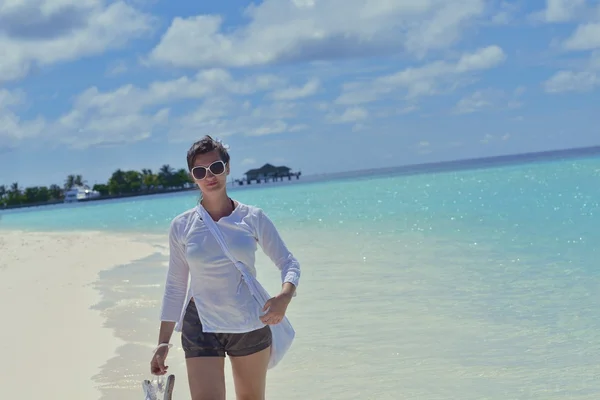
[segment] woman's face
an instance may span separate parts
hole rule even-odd
[[[193,168],[191,172],[193,179],[203,194],[205,194],[217,192],[226,188],[227,180],[230,171],[228,165],[212,164],[216,162],[222,162],[218,150],[214,150],[204,154],[197,155],[195,159]],[[195,167],[203,167],[210,168],[207,170],[203,170],[203,168],[198,168],[194,170]],[[213,173],[214,170],[217,174]]]

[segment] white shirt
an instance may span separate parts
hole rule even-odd
[[[177,322],[175,330],[180,331],[185,310],[190,298],[193,296],[204,332],[214,332],[237,333],[248,332],[266,326],[259,318],[263,313],[258,303],[253,297],[243,280],[241,273],[223,252],[220,246],[194,208],[179,215],[172,220],[169,233],[170,253],[168,270],[161,313],[161,321]],[[229,249],[233,256],[246,265],[256,278],[255,255],[258,244],[281,272],[282,283],[289,282],[297,287],[300,276],[300,266],[297,260],[288,249],[272,222],[260,208],[239,203],[231,214],[215,222],[222,233]]]

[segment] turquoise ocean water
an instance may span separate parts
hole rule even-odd
[[[273,219],[303,266],[302,284],[289,312],[299,336],[285,363],[269,374],[269,399],[600,399],[600,264],[600,157],[590,158],[414,175],[364,175],[346,179],[230,191],[237,200],[262,207]],[[76,205],[63,205],[1,213],[0,229],[49,230],[98,230],[155,234],[165,238],[171,217],[196,204],[197,194],[183,193]],[[135,355],[135,346],[155,340],[165,258],[165,253],[103,273],[96,286],[106,295],[100,307],[118,336],[130,342],[105,368],[114,370]],[[280,276],[264,257],[259,257],[259,278],[274,293]],[[107,399],[112,390],[137,390],[137,376],[112,387],[105,381]],[[183,378],[180,398],[187,398]],[[139,367],[147,366],[147,349]],[[129,373],[137,373],[130,362]]]

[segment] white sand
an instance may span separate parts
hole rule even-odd
[[[117,348],[123,342],[115,337],[111,329],[103,327],[104,321],[99,312],[91,308],[100,300],[100,295],[91,284],[98,279],[98,272],[142,258],[157,250],[151,241],[139,241],[125,235],[111,235],[100,233],[39,233],[0,231],[0,314],[2,318],[2,327],[0,331],[0,381],[4,398],[13,399],[99,399],[101,395],[92,378],[109,358],[113,357]]]

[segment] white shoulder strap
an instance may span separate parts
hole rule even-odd
[[[199,204],[196,208],[196,210],[202,220],[209,230],[213,235],[221,247],[227,257],[235,264],[239,261],[232,255],[228,248],[221,231],[220,230],[209,214],[202,205]]]

